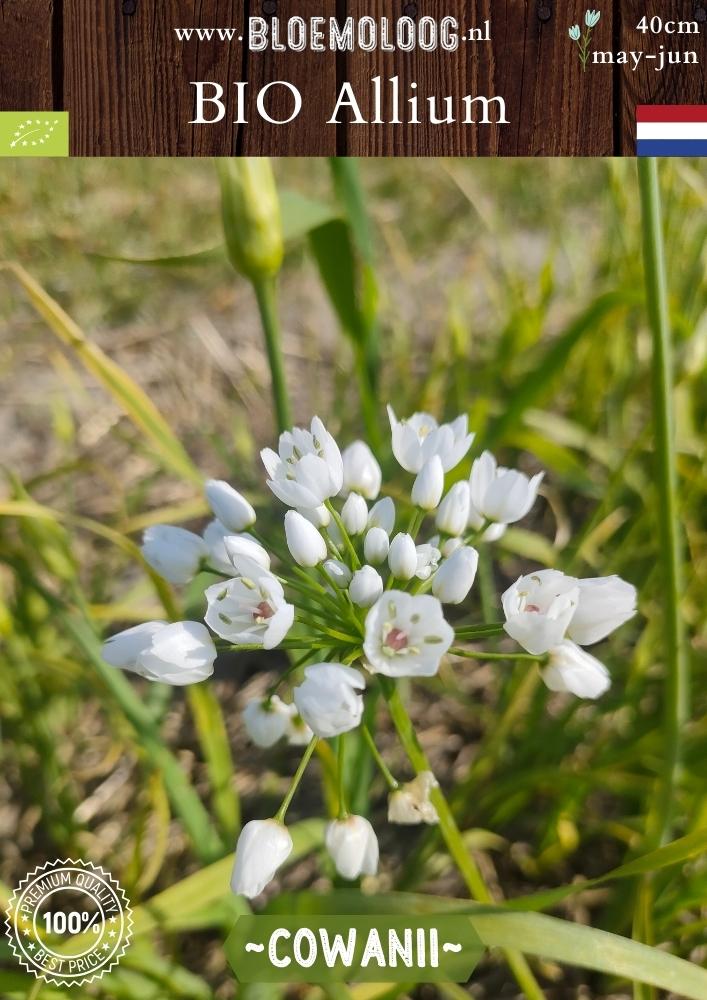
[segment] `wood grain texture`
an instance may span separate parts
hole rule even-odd
[[[243,128],[238,152],[244,155],[265,155],[275,148],[280,156],[297,155],[305,148],[310,156],[337,155],[337,127],[326,123],[326,109],[332,105],[337,83],[337,54],[333,52],[274,52],[267,49],[261,53],[247,52],[244,77],[249,80],[248,125]],[[269,124],[256,114],[256,93],[272,81],[288,81],[301,92],[303,103],[302,110],[294,122],[281,125]],[[273,8],[283,24],[289,17],[322,15],[322,5],[311,0],[279,0],[276,4],[250,3],[250,14],[271,21],[270,12]],[[292,97],[284,88],[272,87],[264,101],[269,115],[278,120],[285,120],[292,113]]]
[[[232,108],[217,125],[188,125],[194,117],[194,90],[190,81],[211,80],[221,82],[228,94],[230,81],[241,79],[243,52],[241,44],[197,40],[181,43],[175,37],[174,26],[234,26],[234,8],[242,6],[227,0],[138,0],[135,15],[126,16],[117,0],[64,0],[64,33],[65,101],[72,118],[71,155],[142,155],[175,156],[231,155],[237,147],[237,128],[233,124]]]
[[[643,58],[634,72],[629,65],[590,63],[583,74],[576,46],[567,38],[570,24],[582,24],[588,0],[357,0],[0,0],[0,110],[70,110],[72,155],[329,155],[438,156],[633,155],[635,148],[635,108],[637,104],[707,103],[707,0],[602,0],[600,21],[593,34],[593,49],[607,51],[694,49],[698,65],[669,65],[656,73],[656,61]],[[403,14],[414,18],[455,16],[465,30],[491,21],[491,43],[464,41],[457,51],[275,52],[249,53],[242,41],[177,40],[174,27],[245,27],[248,17],[320,16],[389,18],[393,24]],[[420,124],[373,124],[373,77],[381,77],[385,120],[391,111],[389,78],[398,77],[401,109],[415,93],[422,109],[427,96],[438,96],[437,112],[443,114],[446,95],[503,96],[510,124],[463,124],[463,109],[454,101],[455,124],[432,124],[421,109]],[[303,94],[303,110],[293,123],[279,126],[262,121],[254,110],[258,89],[277,79],[291,81]],[[195,80],[214,80],[224,87],[227,112],[221,123],[194,126]],[[698,36],[641,34],[635,27],[643,14],[669,20],[699,20]],[[350,111],[342,111],[339,126],[326,124],[343,81],[350,81],[367,124],[353,124]],[[248,80],[247,125],[236,126],[234,81]],[[284,116],[292,98],[280,87],[272,91],[266,105],[274,116]]]
[[[61,17],[60,2],[57,11],[52,0],[0,0],[0,107],[4,110],[48,110],[54,107],[52,50],[55,25],[55,17]]]
[[[664,69],[657,71],[660,60],[642,58],[636,70],[632,71],[631,64],[618,68],[621,75],[622,130],[620,147],[616,152],[630,156],[635,155],[636,111],[637,104],[707,104],[707,84],[705,78],[705,65],[707,61],[707,26],[704,21],[699,21],[700,33],[696,35],[642,33],[636,26],[645,14],[649,20],[657,14],[663,22],[695,20],[696,13],[702,18],[706,6],[680,0],[625,0],[621,5],[621,47],[627,51],[640,51],[659,56],[662,48],[666,53],[673,50],[695,50],[700,62],[696,65],[670,65],[667,61]]]

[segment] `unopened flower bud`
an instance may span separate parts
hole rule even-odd
[[[206,544],[201,537],[185,529],[168,525],[155,525],[146,529],[143,536],[142,553],[145,559],[153,569],[171,583],[180,584],[188,583],[198,572],[201,561],[207,557],[208,551]]]
[[[261,893],[290,854],[293,848],[292,839],[285,825],[273,819],[250,821],[244,826],[238,839],[231,883],[232,891],[252,899]]]
[[[471,546],[461,546],[448,558],[442,563],[435,573],[432,584],[432,592],[442,603],[453,604],[460,604],[465,600],[473,584],[476,575],[478,564],[478,551]]]
[[[549,651],[547,664],[542,671],[543,681],[551,691],[572,693],[578,697],[596,699],[606,692],[610,686],[610,676],[605,666],[597,659],[569,640],[565,640]]]
[[[313,508],[297,508],[298,512],[317,528],[321,528],[328,527],[331,521],[331,516],[329,511],[323,504]]]
[[[340,560],[334,559],[329,559],[324,562],[323,568],[336,586],[341,589],[345,589],[351,581],[352,577],[352,573],[348,566]]]
[[[297,511],[290,510],[285,515],[284,522],[287,546],[294,560],[302,567],[312,567],[325,560],[327,553],[325,541],[317,529]]]
[[[383,497],[374,504],[369,513],[368,522],[368,528],[381,527],[389,536],[394,528],[396,515],[394,501],[389,497]]]
[[[353,602],[361,607],[369,607],[373,605],[383,592],[383,580],[377,571],[371,565],[365,565],[355,572],[349,586],[349,594]]]
[[[431,511],[437,507],[441,499],[444,487],[444,471],[441,459],[438,455],[434,455],[423,465],[414,482],[411,495],[413,504],[422,510]]]
[[[368,500],[373,500],[377,497],[381,487],[382,475],[380,466],[368,445],[362,441],[355,441],[342,452],[344,470],[343,493],[348,493],[352,491],[356,491]]]
[[[236,490],[223,480],[208,480],[205,485],[205,492],[209,505],[215,516],[229,531],[237,533],[243,531],[254,523],[256,519],[255,511],[249,502]]]
[[[325,839],[326,847],[339,874],[347,880],[357,879],[362,875],[373,875],[377,872],[379,853],[378,842],[374,831],[369,821],[362,816],[352,815],[344,819],[332,821],[327,828]]]
[[[367,561],[372,564],[379,564],[385,561],[389,551],[390,543],[389,536],[382,527],[374,527],[369,529],[365,537],[364,544],[364,554]]]
[[[351,535],[357,535],[362,533],[366,528],[368,517],[368,508],[365,500],[358,493],[352,492],[348,497],[343,506],[341,514],[342,521],[347,531]]]
[[[402,581],[411,580],[416,573],[418,562],[417,550],[414,541],[408,533],[398,533],[391,542],[388,557],[388,563],[393,576]]]
[[[229,259],[234,268],[252,281],[257,282],[274,276],[280,269],[284,251],[280,207],[270,161],[266,158],[249,157],[228,158],[217,160],[221,185],[223,222]]]
[[[286,705],[276,694],[269,699],[253,699],[248,702],[243,711],[242,716],[246,731],[252,742],[258,747],[269,748],[285,735],[288,729],[291,713],[290,706]]]
[[[463,534],[467,527],[470,505],[470,489],[468,481],[464,480],[454,484],[442,500],[436,515],[435,522],[436,526],[439,531],[451,536],[459,536]]]

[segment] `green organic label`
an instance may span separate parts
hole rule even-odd
[[[483,952],[483,945],[468,918],[460,915],[415,917],[387,916],[269,916],[245,915],[239,917],[226,942],[226,953],[237,979],[243,983],[295,982],[322,983],[337,981],[406,982],[412,979],[425,982],[467,982]]]
[[[69,112],[39,111],[12,112],[0,112],[0,157],[69,157]]]

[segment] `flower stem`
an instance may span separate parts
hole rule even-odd
[[[360,567],[360,561],[347,530],[339,514],[334,507],[330,500],[325,500],[325,506],[330,513],[338,527],[345,545],[351,558],[353,568],[356,569]]]
[[[461,873],[473,899],[488,904],[495,902],[473,858],[466,848],[461,834],[445,796],[438,786],[430,790],[430,799],[439,816],[439,829],[450,853]],[[411,721],[396,685],[388,678],[381,677],[381,683],[391,716],[402,745],[416,773],[432,770],[425,754],[420,745]],[[505,949],[504,956],[528,1000],[544,1000],[544,994],[523,954],[517,951]]]
[[[286,813],[292,800],[318,741],[318,736],[313,736],[308,745],[293,778],[289,789],[279,809],[274,818],[277,822],[284,823]]]
[[[279,433],[291,429],[292,423],[289,400],[286,384],[281,341],[281,334],[277,306],[276,286],[274,278],[262,278],[252,281],[259,309],[272,381],[272,391]]]
[[[345,750],[345,733],[341,733],[337,739],[337,782],[339,803],[338,812],[338,819],[343,820],[347,818],[349,814],[346,801],[344,782]]]
[[[658,498],[657,508],[663,580],[666,666],[666,680],[662,779],[655,806],[655,829],[649,832],[649,841],[657,844],[669,839],[675,788],[679,781],[681,768],[681,737],[689,717],[690,666],[684,625],[680,611],[680,598],[683,591],[683,557],[678,508],[678,491],[674,426],[672,349],[657,161],[652,157],[638,159],[638,173],[643,225],[643,249],[647,304],[653,344],[653,410]]]
[[[536,655],[525,653],[513,653],[495,652],[477,651],[464,649],[457,647],[453,647],[449,649],[449,653],[460,657],[481,660],[513,660],[533,662],[542,662],[546,660],[546,655]]]
[[[387,766],[375,743],[374,738],[366,724],[361,724],[361,731],[367,744],[372,756],[392,792],[399,788],[399,783],[395,778]]]

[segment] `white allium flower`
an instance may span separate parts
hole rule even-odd
[[[337,663],[319,663],[304,668],[305,679],[293,692],[294,700],[300,715],[316,736],[330,738],[355,728],[359,725],[363,710],[363,700],[361,692],[365,687],[364,677],[357,669]]]
[[[418,558],[415,543],[410,534],[400,532],[391,540],[388,556],[388,564],[393,576],[402,581],[411,580],[416,574],[418,565]]]
[[[299,714],[295,704],[288,706],[290,710],[290,716],[286,733],[287,741],[290,746],[305,746],[309,744],[314,735],[312,731]]]
[[[531,654],[539,655],[558,645],[564,638],[569,624],[576,610],[579,599],[579,588],[575,579],[553,569],[546,569],[519,578],[502,596],[502,605],[506,619],[504,630]]]
[[[377,872],[379,853],[377,837],[369,821],[362,816],[350,815],[344,819],[332,821],[328,825],[325,838],[325,844],[339,875],[348,880],[354,880],[363,875],[373,875]]]
[[[367,532],[364,541],[364,553],[366,560],[370,563],[377,565],[384,562],[388,555],[390,544],[389,536],[383,528],[379,527],[371,527]]]
[[[345,589],[349,584],[352,578],[352,573],[349,567],[342,561],[335,559],[328,559],[323,563],[323,568],[336,586],[340,589]]]
[[[261,570],[251,576],[243,576],[212,585],[204,591],[208,606],[204,620],[216,634],[237,645],[259,644],[265,649],[273,649],[283,640],[294,621],[294,607],[286,602],[282,586],[273,574]]]
[[[206,562],[208,566],[229,576],[233,575],[233,564],[225,545],[225,539],[234,535],[219,520],[213,519],[205,528],[202,536],[207,548]]]
[[[284,522],[287,546],[294,560],[302,567],[313,567],[326,559],[327,549],[324,539],[317,529],[307,520],[295,510],[288,510],[285,515]]]
[[[396,515],[394,501],[389,497],[383,497],[374,504],[369,512],[368,523],[368,528],[380,527],[389,535],[393,532],[395,524]]]
[[[203,539],[191,531],[170,525],[156,525],[147,528],[143,535],[142,552],[145,559],[153,569],[171,583],[182,584],[189,582],[197,573],[202,561],[207,555],[207,548]]]
[[[474,582],[478,565],[478,551],[471,546],[460,546],[441,565],[435,573],[432,584],[432,592],[441,602],[455,605],[460,604],[465,600]]]
[[[102,655],[105,661],[111,665],[137,674],[150,680],[180,686],[199,682],[210,676],[217,653],[209,632],[202,623],[190,621],[173,623],[151,621],[125,630],[111,637],[103,644]]]
[[[439,531],[451,536],[459,536],[464,534],[468,523],[470,508],[470,487],[468,481],[464,480],[454,484],[442,500],[436,515],[435,522],[436,526]]]
[[[371,565],[364,565],[354,573],[349,588],[349,594],[353,602],[360,607],[371,607],[383,592],[383,581],[379,573]]]
[[[440,457],[444,471],[448,472],[458,464],[470,448],[474,435],[467,433],[469,419],[464,414],[451,423],[439,425],[431,415],[424,413],[416,413],[408,419],[398,421],[391,406],[387,406],[392,433],[392,447],[396,459],[405,470],[412,473],[419,473],[426,461],[436,455]]]
[[[486,451],[473,462],[470,478],[470,487],[471,501],[476,511],[488,521],[507,524],[520,520],[527,514],[535,501],[540,484],[543,478],[543,473],[539,473],[530,479],[522,473],[497,466],[496,460],[490,452]]]
[[[331,522],[331,516],[329,511],[323,504],[315,508],[297,508],[298,512],[317,528],[325,528],[329,526]]]
[[[255,523],[256,515],[252,506],[240,493],[223,480],[211,480],[206,481],[205,488],[206,498],[216,518],[233,533],[239,533]]]
[[[441,553],[439,549],[431,544],[424,543],[416,546],[416,551],[417,563],[415,575],[420,580],[428,580],[432,574],[436,572],[439,561],[441,557]]]
[[[451,645],[454,637],[454,631],[444,618],[441,605],[438,599],[429,595],[413,595],[399,591],[391,590],[384,593],[368,613],[365,624],[364,652],[371,671],[393,677],[412,676],[431,676],[437,673],[441,659]]]
[[[286,734],[291,720],[293,706],[286,705],[276,694],[268,698],[251,699],[246,705],[243,711],[242,716],[246,731],[252,742],[259,747],[268,748],[272,746]]]
[[[355,441],[342,452],[343,470],[343,484],[342,493],[347,494],[354,490],[368,500],[375,500],[381,489],[382,475],[380,466],[368,445],[362,441]]]
[[[317,508],[327,499],[337,495],[343,485],[343,463],[341,454],[335,440],[326,430],[319,417],[314,417],[309,431],[298,427],[280,434],[277,453],[270,449],[263,449],[261,456],[269,477],[267,484],[274,494],[290,508]]]
[[[404,825],[416,825],[422,823],[433,825],[440,821],[436,810],[430,799],[430,791],[439,785],[431,771],[423,771],[418,774],[415,779],[403,785],[390,794],[388,808],[388,822]]]
[[[610,676],[605,666],[597,659],[569,640],[565,640],[550,650],[548,662],[542,671],[542,678],[548,688],[556,692],[568,692],[582,698],[598,698],[607,691],[611,683]]]
[[[232,566],[238,573],[247,575],[251,573],[253,564],[267,572],[270,568],[270,556],[262,545],[247,534],[229,535],[223,538],[223,543]]]
[[[273,819],[266,820],[252,820],[243,827],[237,842],[234,866],[231,881],[231,888],[233,892],[251,899],[259,895],[273,878],[279,868],[289,856],[293,848],[292,839],[285,825]]]
[[[435,510],[441,499],[444,488],[444,471],[440,457],[435,454],[425,462],[415,479],[411,493],[411,497],[413,504],[422,510],[429,511]]]
[[[636,588],[615,575],[606,577],[581,579],[577,581],[579,589],[579,598],[578,605],[567,630],[568,637],[581,646],[591,645],[606,637],[614,630],[634,616],[636,612]]]
[[[492,542],[497,540],[503,536],[507,529],[507,525],[499,523],[490,523],[485,529],[481,535],[480,540],[488,542]],[[475,532],[479,532],[486,522],[486,520],[476,509],[470,500],[469,511],[468,528]]]
[[[356,535],[361,534],[366,530],[368,518],[368,509],[365,499],[359,494],[351,491],[342,508],[341,516],[344,526],[350,535]]]

